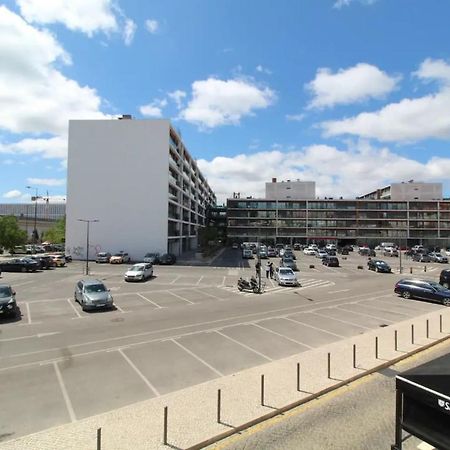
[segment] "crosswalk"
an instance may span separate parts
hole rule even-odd
[[[301,279],[300,282],[301,286],[295,287],[279,286],[276,281],[272,280],[265,280],[266,284],[264,292],[272,294],[277,292],[284,293],[290,293],[304,290],[308,289],[328,287],[335,285],[333,281],[311,278],[309,279]],[[244,296],[250,296],[255,295],[251,292],[245,291],[239,291],[237,286],[229,286],[219,285],[218,288],[224,289],[230,292],[237,293]]]

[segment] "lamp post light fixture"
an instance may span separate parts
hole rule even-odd
[[[39,198],[43,198],[38,195],[38,188],[30,186],[26,186],[27,189],[35,189],[35,196],[31,196],[31,200],[35,202],[34,213],[34,223],[33,238],[32,240],[34,244],[36,244],[38,240],[37,223],[37,202]]]
[[[89,235],[90,223],[100,222],[99,221],[98,219],[76,219],[79,221],[84,222],[87,224],[86,243],[86,263],[85,274],[89,276]]]

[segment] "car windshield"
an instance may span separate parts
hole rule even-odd
[[[10,297],[12,293],[11,292],[11,288],[8,286],[0,286],[0,298]]]
[[[85,292],[89,293],[104,292],[106,291],[106,287],[102,284],[91,284],[93,285],[89,285],[85,286]]]
[[[117,253],[113,255],[117,257],[121,257],[124,255],[121,253]]]
[[[155,253],[148,253],[144,256],[147,258],[155,257],[158,255]]]
[[[280,269],[279,271],[280,275],[286,276],[287,275],[292,275],[294,274],[292,270],[290,269]]]
[[[291,258],[284,258],[283,261],[285,263],[293,263],[293,259]]]
[[[144,270],[144,266],[140,265],[136,265],[132,266],[130,270],[133,271],[142,271]]]
[[[99,257],[103,257],[108,255],[104,252],[99,253],[96,255]]]
[[[437,283],[431,282],[430,281],[430,285],[434,288],[439,291],[448,291],[448,289]]]

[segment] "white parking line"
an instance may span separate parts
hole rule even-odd
[[[66,406],[71,422],[75,422],[77,420],[76,417],[71,401],[66,388],[61,374],[58,365],[59,364],[55,361],[53,364],[60,388],[65,402]]]
[[[194,289],[195,291],[205,295],[209,297],[219,301],[223,301],[225,299],[216,296],[212,294],[202,291],[198,290],[199,289]]]
[[[116,303],[114,303],[114,307],[122,313],[125,314],[125,313],[129,313],[132,311],[127,310],[129,311],[125,311]]]
[[[340,289],[342,290],[330,291],[327,293],[332,294],[346,292],[350,291],[350,289]]]
[[[175,284],[175,282],[182,276],[180,275],[176,276],[169,284]]]
[[[269,332],[283,338],[288,340],[292,342],[309,348],[311,349],[314,348],[302,342],[295,340],[280,333],[274,331],[261,325],[259,324],[261,323],[252,323],[250,324],[261,329],[267,332]]]
[[[202,275],[196,283],[197,287],[201,282],[201,280],[205,277]]]
[[[178,346],[189,354],[207,367],[219,376],[221,377],[225,376],[221,372],[212,366],[197,355],[184,346],[174,339],[170,339],[168,340],[172,342]]]
[[[143,374],[137,367],[124,352],[121,348],[118,351],[131,367],[144,382],[149,388],[156,396],[160,396],[159,392],[153,385]]]
[[[336,318],[331,316],[323,315],[325,314],[320,314],[320,310],[316,311],[313,313],[319,316],[330,320],[334,320],[342,323],[355,326],[369,330],[373,329],[374,328],[364,326],[358,323],[356,323],[348,321],[341,319]]]
[[[24,304],[26,305],[27,316],[28,320],[28,324],[29,324],[33,323],[31,321],[31,315],[29,303]]]
[[[226,276],[224,276],[223,279],[221,286],[224,286],[226,282]]]
[[[227,339],[252,352],[257,354],[262,357],[268,361],[273,361],[273,359],[254,349],[234,339],[218,330],[216,330],[216,333]]]
[[[142,298],[142,299],[155,306],[155,307],[161,309],[166,307],[164,307],[160,306],[160,305],[153,301],[143,295],[139,293],[136,293],[136,295],[137,295]]]
[[[189,304],[194,305],[195,303],[177,294],[173,292],[168,290],[167,292],[172,295],[188,303]]]
[[[77,316],[77,318],[87,318],[82,316],[81,315],[72,303],[72,301],[69,297],[69,299],[67,299],[67,301]]]
[[[20,283],[16,283],[15,282],[14,287],[20,287],[34,282],[36,280],[31,280],[29,281],[28,281]]]
[[[335,333],[319,328],[309,324],[293,319],[286,316],[284,318],[289,321],[306,326],[313,329],[329,334],[342,339],[345,337]]]
[[[338,308],[347,312],[352,312],[369,317],[382,321],[392,323],[394,323],[394,321],[390,320],[377,316],[365,313],[358,311],[352,311],[351,307],[349,308],[345,308],[345,306],[348,306],[352,304],[350,302],[349,304],[339,305],[335,307]],[[357,303],[359,302],[355,302],[353,303]]]

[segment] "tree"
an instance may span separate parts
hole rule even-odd
[[[27,235],[25,231],[20,229],[19,227],[17,218],[13,216],[4,216],[0,218],[0,246],[1,246],[9,250],[13,251],[15,246],[19,246],[25,244],[27,240]]]
[[[65,241],[65,237],[66,217],[59,219],[52,228],[47,231],[44,236],[45,240],[46,240],[52,243],[64,243]]]

